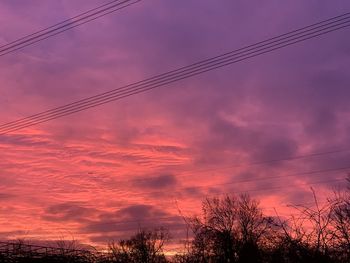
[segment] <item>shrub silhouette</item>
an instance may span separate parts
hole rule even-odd
[[[141,230],[129,239],[127,240],[122,240],[117,243],[113,242],[109,244],[110,256],[111,254],[110,260],[113,262],[148,263],[160,263],[167,262],[163,252],[164,243],[169,239],[169,235],[167,231],[163,229],[153,230],[154,231],[146,230]]]

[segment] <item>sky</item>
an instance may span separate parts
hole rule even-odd
[[[265,213],[271,214],[275,206],[282,215],[292,213],[287,204],[306,204],[312,202],[310,187],[314,187],[322,200],[327,193],[342,185],[349,169],[335,170],[349,166],[350,148],[350,95],[349,82],[350,28],[336,32],[154,90],[46,123],[0,136],[0,239],[45,239],[74,238],[90,244],[99,245],[128,236],[141,227],[163,226],[169,228],[176,243],[185,236],[182,216],[201,214],[201,201],[206,197],[246,193],[260,200]],[[4,123],[106,91],[242,47],[350,11],[350,1],[299,0],[281,1],[143,0],[137,4],[16,52],[0,57],[0,122]],[[100,0],[62,0],[38,1],[3,0],[0,4],[0,45],[6,43],[105,3]],[[345,151],[286,161],[270,162],[266,161],[340,150]]]

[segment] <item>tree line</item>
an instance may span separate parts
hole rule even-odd
[[[171,237],[168,230],[163,228],[153,229],[140,229],[128,239],[108,243],[108,253],[97,254],[92,251],[89,255],[58,253],[50,258],[36,257],[22,253],[17,256],[0,253],[0,262],[51,262],[122,263],[126,262],[135,263],[165,263],[169,262],[180,263],[261,263],[269,262],[276,263],[334,263],[350,263],[350,176],[348,176],[348,189],[335,191],[332,196],[328,197],[326,203],[319,203],[315,191],[311,189],[314,198],[312,206],[294,206],[299,213],[285,217],[279,216],[277,210],[274,216],[265,215],[259,204],[259,201],[245,194],[239,196],[231,195],[232,196],[206,198],[202,203],[202,212],[200,216],[183,217],[189,235],[183,242],[183,251],[172,256],[166,255],[164,248]]]

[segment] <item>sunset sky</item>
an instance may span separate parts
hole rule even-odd
[[[287,204],[306,204],[312,202],[310,186],[314,187],[322,200],[327,192],[344,185],[344,179],[350,170],[350,76],[349,72],[350,32],[348,28],[245,61],[99,107],[8,134],[0,136],[0,240],[22,238],[44,240],[75,237],[85,243],[102,245],[113,239],[125,238],[141,227],[165,226],[169,228],[175,241],[185,237],[179,210],[185,215],[199,214],[201,201],[204,197],[247,192],[259,199],[266,214],[274,214],[273,206],[283,215],[291,212]],[[291,0],[287,1],[177,0],[144,0],[139,3],[16,52],[0,57],[0,124],[5,123],[137,81],[275,36],[350,11],[350,1]],[[5,0],[0,2],[0,44],[4,44],[105,3],[101,0],[27,0]],[[272,160],[336,151],[337,152],[286,161],[266,162]]]

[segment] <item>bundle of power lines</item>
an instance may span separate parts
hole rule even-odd
[[[0,135],[6,134],[12,132],[78,112],[114,101],[147,91],[178,81],[226,66],[276,50],[291,45],[313,38],[350,26],[350,12],[290,32],[229,52],[183,67],[140,81],[93,96],[36,114],[15,121],[0,125]],[[134,3],[136,1],[123,1],[123,5]]]
[[[31,45],[51,37],[62,33],[66,31],[82,25],[122,9],[141,1],[142,0],[115,0],[89,10],[83,13],[41,30],[35,32],[31,34],[25,36],[16,40],[0,46],[0,56],[3,56],[7,54]]]

